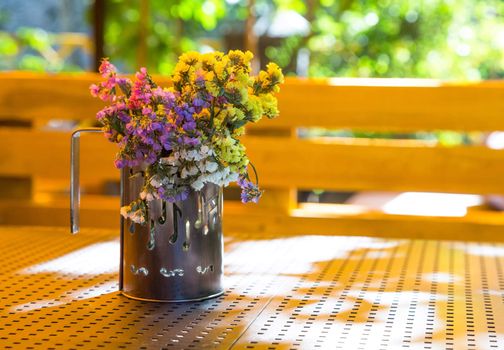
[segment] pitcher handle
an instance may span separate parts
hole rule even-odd
[[[79,226],[80,192],[80,134],[89,132],[90,133],[102,132],[102,128],[82,128],[74,131],[71,136],[70,165],[70,229],[72,234],[78,233],[80,228]]]

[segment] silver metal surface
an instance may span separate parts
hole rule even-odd
[[[74,131],[71,136],[70,165],[70,229],[72,234],[78,233],[80,228],[80,217],[79,213],[80,201],[80,137],[81,133],[91,133],[102,132],[101,128],[83,128]]]
[[[122,220],[122,238],[123,242],[122,265],[122,291],[125,296],[148,301],[162,301],[166,302],[199,300],[217,296],[223,293],[222,279],[223,275],[222,196],[222,187],[207,183],[200,191],[191,191],[187,200],[171,203],[160,200],[149,201],[148,218],[146,225],[136,224],[129,220]],[[144,182],[143,171],[130,171],[126,169],[123,173],[122,185],[123,203],[128,203],[138,198]]]
[[[218,185],[206,184],[201,191],[191,191],[187,199],[181,202],[169,203],[159,200],[149,202],[147,223],[142,225],[120,218],[120,257],[119,288],[127,297],[149,301],[177,302],[181,301],[202,300],[223,294],[222,279],[223,274],[222,259],[223,250],[222,231],[222,211],[223,205],[222,190]],[[80,183],[79,179],[80,157],[80,134],[88,132],[101,132],[101,128],[87,128],[74,131],[71,138],[71,161],[70,224],[72,234],[79,232]],[[144,183],[144,172],[139,169],[122,169],[121,174],[121,205],[125,205],[138,198]]]
[[[504,349],[504,244],[411,240],[391,240],[360,237],[299,236],[286,237],[226,235],[225,250],[225,295],[201,302],[171,304],[142,302],[122,297],[117,290],[119,243],[116,232],[83,230],[79,236],[68,236],[65,229],[0,227],[0,253],[2,264],[0,271],[0,349],[319,349],[383,350],[390,349]]]

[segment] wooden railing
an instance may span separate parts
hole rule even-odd
[[[250,129],[244,140],[251,159],[259,170],[266,192],[260,205],[245,205],[232,201],[226,201],[225,230],[272,232],[279,234],[354,234],[405,237],[430,237],[504,241],[504,215],[481,208],[472,210],[464,217],[427,217],[386,214],[382,212],[336,204],[321,212],[296,203],[296,189],[418,191],[488,194],[504,194],[504,171],[503,152],[482,146],[466,146],[446,147],[414,140],[327,139],[303,139],[296,136],[299,128],[320,127],[324,128],[403,132],[445,130],[490,132],[504,129],[504,84],[497,82],[459,84],[420,80],[308,80],[288,79],[279,96],[280,117],[274,120],[265,120]],[[48,76],[25,73],[6,73],[0,76],[0,124],[0,173],[0,224],[68,225],[67,193],[69,173],[69,132],[49,131],[45,126],[49,120],[74,120],[82,125],[89,125],[102,104],[88,95],[88,86],[99,78],[92,74]],[[117,227],[118,199],[100,194],[100,184],[118,179],[118,171],[111,166],[115,147],[99,135],[88,135],[82,141],[82,176],[90,194],[83,194],[83,225]]]

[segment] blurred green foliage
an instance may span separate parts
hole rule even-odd
[[[272,60],[280,64],[287,74],[306,73],[311,76],[385,77],[421,77],[470,80],[504,77],[504,1],[498,0],[255,0],[253,10],[259,22],[272,24],[279,13],[298,12],[300,20],[308,23],[308,32],[302,35],[276,36],[266,30],[261,31],[260,44],[262,61]],[[148,0],[147,21],[142,21],[141,0],[110,0],[106,2],[105,53],[124,71],[131,72],[139,67],[138,45],[142,26],[146,26],[146,65],[153,72],[169,75],[180,53],[190,50],[208,51],[243,47],[245,24],[249,11],[250,0]],[[53,35],[39,28],[20,27],[13,33],[0,32],[0,69],[20,69],[54,71],[80,69],[70,65],[55,53],[56,43]],[[286,21],[279,26],[294,28],[304,24]],[[9,14],[1,13],[0,24]]]
[[[147,28],[146,44],[147,48],[147,67],[153,72],[164,74],[170,74],[178,57],[183,52],[191,50],[205,50],[204,40],[212,37],[217,38],[215,31],[219,21],[223,19],[227,12],[225,0],[178,0],[174,1],[150,0],[148,7],[148,21],[143,23]],[[136,49],[140,40],[140,29],[141,23],[140,0],[112,0],[107,3],[105,25],[105,51],[109,57],[125,70],[132,71],[137,69],[138,54]]]
[[[79,66],[71,64],[54,49],[57,45],[56,34],[49,33],[41,28],[20,27],[13,33],[9,33],[0,31],[0,70],[23,70],[39,72],[48,72],[79,71],[83,69]]]
[[[348,1],[321,0],[314,3],[315,19],[312,24],[312,33],[306,44],[312,53],[310,75],[368,76],[381,77],[427,77],[453,79],[476,79],[502,77],[504,70],[504,57],[502,53],[504,48],[504,2],[496,0],[372,0]]]
[[[289,73],[294,74],[299,51],[309,52],[309,76],[409,77],[426,77],[448,79],[466,79],[470,80],[498,78],[504,75],[504,2],[496,0],[338,0],[256,0],[255,11],[260,18],[271,17],[281,11],[295,11],[305,17],[312,26],[309,35],[280,38],[262,38],[266,43],[265,58],[276,61]],[[169,73],[178,55],[187,50],[222,49],[233,45],[226,43],[226,34],[230,32],[243,32],[248,3],[244,0],[179,0],[175,1],[151,0],[147,42],[150,70],[162,73]],[[138,41],[139,16],[139,0],[112,0],[107,10],[106,49],[112,59],[121,61],[128,70],[136,68],[135,46]],[[295,24],[285,22],[286,27]]]

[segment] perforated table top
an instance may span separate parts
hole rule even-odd
[[[266,237],[228,235],[226,240],[225,281],[225,296],[201,302],[173,304],[158,304],[130,300],[117,293],[118,239],[112,231],[87,231],[71,237],[65,229],[0,227],[0,349],[331,349],[504,349],[504,245],[445,241],[393,240],[359,237],[312,236]]]

